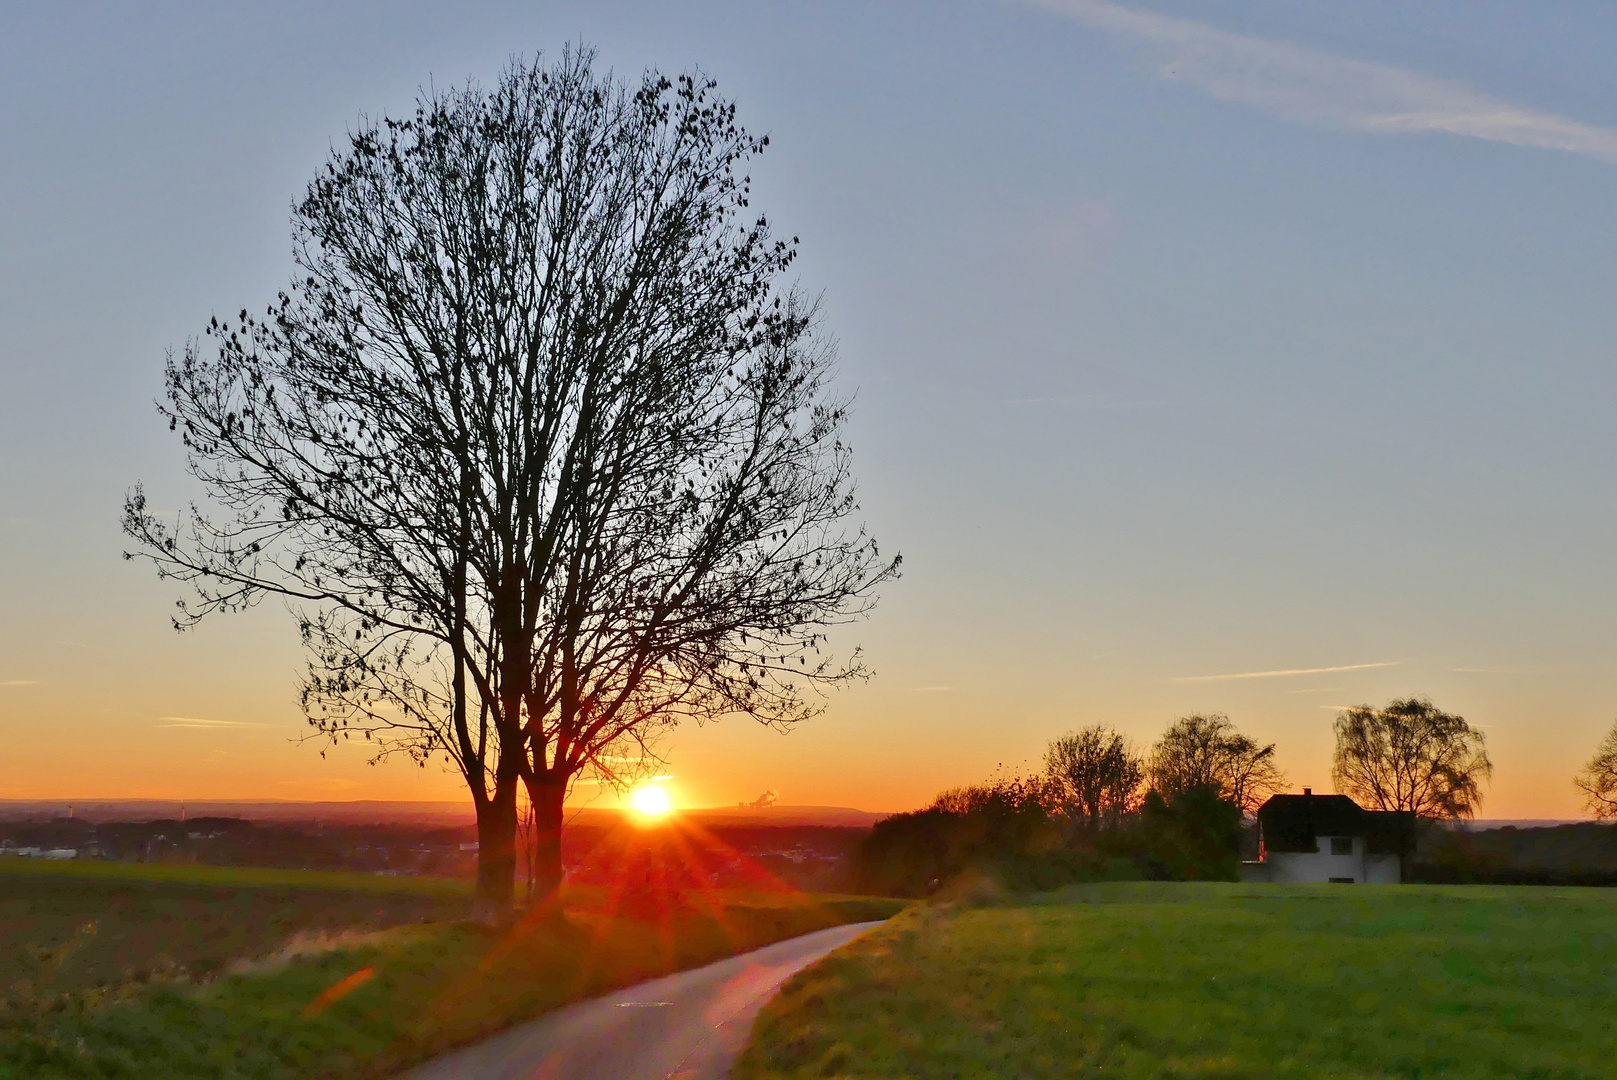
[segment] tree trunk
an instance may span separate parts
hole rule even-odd
[[[566,783],[546,776],[529,782],[528,790],[534,813],[534,849],[531,864],[534,873],[531,895],[534,907],[557,902],[563,878],[561,839],[564,816],[563,804],[567,787]]]
[[[472,911],[473,920],[485,926],[502,926],[510,922],[513,916],[514,889],[517,849],[516,777],[497,776],[493,798],[478,804],[478,864]]]

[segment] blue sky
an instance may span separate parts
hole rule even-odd
[[[1617,9],[1594,3],[1159,3],[1148,7],[1053,0],[1044,3],[112,5],[8,4],[0,21],[0,534],[0,720],[15,751],[0,761],[0,797],[193,793],[195,797],[455,795],[453,781],[296,746],[296,633],[276,608],[179,636],[165,628],[171,589],[117,556],[120,495],[142,479],[158,503],[190,497],[177,446],[153,412],[163,355],[217,312],[266,303],[289,271],[287,206],[360,112],[405,111],[420,84],[494,78],[505,58],[584,39],[621,73],[703,66],[773,144],[756,170],[760,207],[803,240],[802,285],[821,293],[858,406],[853,434],[867,520],[908,569],[858,634],[879,676],[785,739],[732,722],[677,737],[670,769],[688,802],[727,802],[773,787],[788,801],[903,808],[946,786],[1035,759],[1049,738],[1079,723],[1110,722],[1146,743],[1179,712],[1215,708],[1278,747],[1294,781],[1328,788],[1331,707],[1419,692],[1485,726],[1499,767],[1484,816],[1575,816],[1570,776],[1617,713],[1617,579],[1612,572],[1617,226]]]

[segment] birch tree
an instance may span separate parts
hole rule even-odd
[[[1472,816],[1481,801],[1481,784],[1491,775],[1493,766],[1486,752],[1485,737],[1462,717],[1439,710],[1428,698],[1395,699],[1381,710],[1364,705],[1342,711],[1335,720],[1336,745],[1332,775],[1336,789],[1377,810],[1407,811],[1428,819]]]

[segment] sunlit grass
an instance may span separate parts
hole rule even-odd
[[[1609,1006],[1617,997],[1617,892],[1589,889],[1119,884],[1079,887],[1004,906],[914,909],[796,978],[760,1019],[735,1080],[781,1080],[811,1077],[1318,1077],[1591,1078],[1612,1076],[1617,1044]]]
[[[38,864],[31,860],[0,860],[0,997],[16,996],[15,985],[25,981],[33,994],[83,991],[157,977],[198,977],[216,974],[232,962],[277,950],[294,934],[351,932],[461,918],[469,906],[469,890],[463,883],[351,876],[354,887],[337,875],[103,863]],[[393,889],[377,889],[375,882],[392,882]]]
[[[537,910],[513,927],[496,933],[456,919],[469,905],[466,882],[279,871],[66,862],[0,870],[0,935],[16,962],[0,985],[0,1078],[280,1078],[385,1076],[421,1058],[580,998],[831,925],[888,916],[899,902],[798,893],[760,876],[756,888],[670,891],[639,880],[565,890],[561,911]],[[392,927],[374,930],[378,911]]]

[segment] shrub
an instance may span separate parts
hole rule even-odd
[[[1044,889],[1099,877],[1106,859],[1092,850],[1079,850],[1062,844],[1063,826],[1046,805],[1041,781],[1011,778],[944,792],[925,810],[896,815],[878,823],[863,841],[855,857],[856,888],[884,895],[927,896],[969,870],[985,872],[1014,890]]]
[[[1177,880],[1239,880],[1239,840],[1242,811],[1214,785],[1198,785],[1166,799],[1157,791],[1148,792],[1132,841],[1147,870],[1147,876]]]

